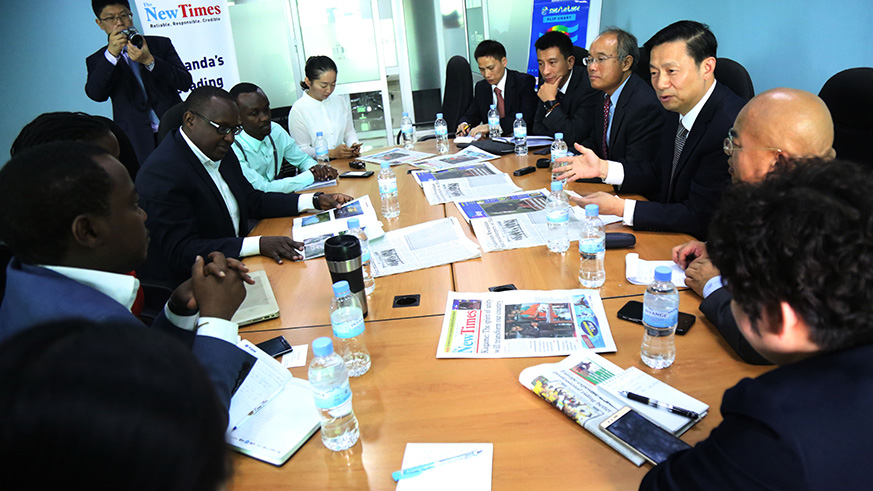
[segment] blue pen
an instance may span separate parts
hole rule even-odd
[[[393,472],[391,477],[396,481],[416,476],[425,471],[441,465],[457,461],[468,459],[482,453],[482,449],[447,458],[433,462],[405,469]]]

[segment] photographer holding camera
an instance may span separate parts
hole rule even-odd
[[[114,120],[126,132],[141,164],[156,147],[159,122],[165,111],[182,100],[177,92],[190,89],[192,78],[168,38],[156,36],[141,36],[133,25],[129,2],[125,0],[92,0],[92,7],[97,18],[96,23],[108,36],[108,44],[86,59],[88,74],[85,89],[87,96],[98,103],[111,98]]]

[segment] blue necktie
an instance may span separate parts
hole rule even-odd
[[[147,104],[148,104],[148,95],[145,89],[140,70],[140,64],[130,59],[129,56],[124,56],[141,89]],[[158,126],[160,121],[154,110],[149,107],[149,118],[153,128]]]

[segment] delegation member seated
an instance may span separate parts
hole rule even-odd
[[[674,454],[647,474],[639,489],[722,489],[753,490],[757,489],[814,490],[838,488],[842,490],[869,489],[873,474],[867,450],[873,437],[873,422],[868,413],[873,401],[873,278],[873,186],[867,170],[851,162],[815,160],[774,170],[759,185],[737,185],[726,193],[712,224],[708,245],[710,257],[725,279],[733,298],[732,309],[741,333],[758,352],[779,367],[754,379],[745,379],[724,393],[721,406],[723,421],[697,446]]]
[[[243,174],[255,189],[266,192],[291,192],[300,190],[318,181],[337,179],[337,170],[327,165],[320,165],[311,157],[302,151],[286,131],[279,125],[271,121],[271,112],[268,98],[261,88],[251,83],[239,83],[230,90],[230,94],[234,97],[239,108],[243,131],[235,139],[232,147],[239,161]]]
[[[543,80],[537,93],[539,101],[530,134],[553,137],[555,133],[563,133],[563,140],[572,148],[573,144],[584,140],[591,133],[598,107],[601,101],[596,90],[592,89],[585,69],[578,67],[582,60],[576,60],[573,54],[573,45],[568,35],[558,31],[551,31],[544,34],[535,43],[539,70]]]
[[[248,236],[248,218],[267,218],[294,215],[309,209],[329,209],[351,200],[348,195],[323,193],[305,194],[263,192],[254,189],[244,176],[235,153],[230,150],[235,135],[242,131],[239,112],[233,97],[221,88],[205,86],[193,90],[187,100],[181,128],[167,136],[142,167],[136,179],[136,186],[142,207],[148,215],[147,225],[151,236],[148,260],[137,271],[141,278],[175,285],[185,281],[195,257],[218,251],[232,259],[262,254],[282,263],[283,259],[301,260],[302,244],[284,236]]]
[[[478,45],[474,53],[480,72],[485,79],[475,84],[474,97],[467,111],[461,118],[455,136],[475,136],[489,133],[488,114],[491,104],[495,105],[500,117],[500,124],[503,135],[512,135],[516,114],[521,112],[528,128],[532,128],[537,105],[537,97],[534,89],[535,81],[533,76],[506,68],[507,63],[505,47],[500,43],[492,40],[485,40]]]
[[[137,294],[140,281],[127,274],[146,260],[149,238],[145,225],[146,215],[138,205],[137,193],[124,167],[100,147],[80,142],[54,142],[20,152],[0,170],[0,237],[12,251],[14,256],[8,267],[5,298],[0,307],[0,342],[43,323],[80,319],[121,329],[147,329],[130,311]],[[152,324],[153,328],[167,331],[189,346],[208,372],[222,403],[228,406],[233,388],[244,378],[254,361],[253,357],[236,347],[238,325],[229,321],[245,296],[244,279],[250,281],[242,264],[215,253],[207,266],[203,257],[197,257],[189,266],[191,278],[174,291],[170,301]]]
[[[72,319],[36,327],[13,337],[0,346],[0,442],[5,454],[0,462],[5,489],[169,490],[220,490],[232,471],[224,440],[227,417],[202,367],[180,343],[163,333],[146,329],[126,329],[117,325],[101,325],[85,319]]]
[[[335,89],[338,71],[335,62],[327,56],[312,56],[307,59],[305,66],[305,79],[300,84],[305,94],[293,104],[289,114],[289,132],[301,149],[311,157],[316,158],[315,144],[318,132],[322,132],[328,146],[330,159],[359,157],[361,145],[357,137],[352,119],[349,96],[332,95]]]
[[[597,192],[575,200],[579,205],[598,204],[601,213],[623,217],[623,223],[636,229],[687,233],[699,239],[705,239],[711,217],[718,205],[720,195],[730,183],[727,158],[723,150],[723,140],[745,102],[714,78],[717,40],[708,27],[698,22],[685,20],[669,25],[654,35],[645,45],[649,51],[652,83],[662,105],[668,112],[664,115],[657,156],[649,161],[626,166],[619,162],[600,158],[590,149],[577,144],[578,156],[558,160],[570,165],[554,169],[561,179],[600,178],[606,183],[617,186],[620,192],[642,194],[650,201],[640,201],[619,198],[611,193]]]

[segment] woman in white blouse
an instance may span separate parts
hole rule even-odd
[[[312,157],[316,156],[315,147],[316,132],[321,131],[327,141],[330,159],[359,157],[361,144],[358,140],[353,124],[348,95],[330,97],[336,86],[337,66],[328,56],[313,56],[308,58],[305,68],[305,79],[301,84],[305,91],[304,95],[293,104],[289,114],[289,132],[301,149]]]

